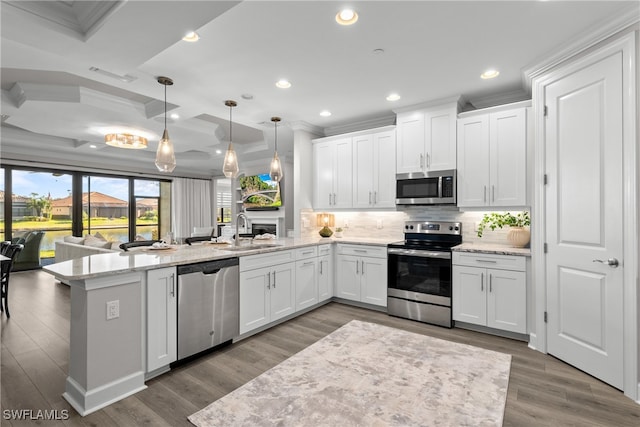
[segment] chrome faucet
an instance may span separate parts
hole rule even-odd
[[[244,227],[246,228],[248,224],[248,219],[245,214],[241,212],[237,214],[236,221],[236,226],[235,235],[234,246],[238,246],[239,244],[240,239],[239,232],[239,224],[240,218],[243,218],[244,222]]]

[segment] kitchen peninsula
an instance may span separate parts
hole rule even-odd
[[[175,318],[176,282],[176,266],[235,257],[249,259],[256,255],[269,254],[280,259],[286,252],[294,265],[298,255],[306,248],[325,248],[332,251],[333,239],[304,238],[277,239],[277,244],[262,245],[254,243],[238,249],[231,247],[226,250],[205,244],[191,246],[181,245],[165,250],[138,249],[124,252],[93,255],[47,266],[42,269],[71,286],[71,321],[69,370],[63,397],[83,416],[144,389],[146,379],[169,370],[170,359],[157,370],[149,360],[160,360],[162,355],[149,354],[150,341],[160,342],[159,347],[168,349],[175,345]],[[388,240],[374,239],[340,239],[340,243],[348,244],[386,247]],[[153,298],[153,307],[150,307],[151,284],[157,285],[158,276],[163,279],[160,298]],[[305,307],[305,312],[330,300],[331,292],[328,299]],[[152,311],[157,314],[152,323],[147,315]],[[168,305],[159,307],[158,300]],[[285,319],[296,315],[295,310]],[[168,302],[173,298],[173,306]]]

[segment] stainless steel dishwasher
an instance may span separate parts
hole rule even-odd
[[[177,348],[178,352],[178,361],[231,340],[239,335],[239,262],[237,257],[212,261],[178,266],[178,314],[177,318],[178,334]]]

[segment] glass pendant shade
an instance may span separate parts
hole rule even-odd
[[[238,175],[239,169],[236,153],[231,142],[229,145],[225,155],[223,166],[223,171],[224,175],[228,178],[234,178]]]
[[[173,85],[172,79],[161,76],[157,78],[158,83],[164,85],[164,123],[165,125],[162,137],[159,142],[158,148],[156,154],[155,164],[159,171],[169,173],[173,171],[176,166],[176,162],[174,148],[169,136],[167,128],[167,112],[166,89],[168,85]]]
[[[272,117],[271,120],[274,124],[275,146],[274,152],[274,156],[271,162],[270,169],[270,179],[274,181],[278,182],[282,179],[283,175],[282,165],[277,153],[277,124],[281,119],[278,117]]]
[[[155,164],[159,171],[171,173],[176,167],[176,162],[173,144],[172,143],[169,137],[167,129],[165,129],[162,138],[159,142],[158,148],[157,150]]]
[[[223,172],[226,178],[234,178],[238,175],[239,171],[237,156],[232,143],[232,108],[238,105],[236,102],[232,100],[225,101],[225,105],[229,107],[229,145],[225,155],[223,166]]]

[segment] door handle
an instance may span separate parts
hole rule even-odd
[[[329,193],[329,205],[333,204],[332,203],[331,193]]]
[[[323,261],[320,261],[319,272],[320,275],[324,274],[323,273]]]
[[[609,265],[610,266],[614,268],[618,267],[619,265],[619,261],[615,258],[610,258],[606,260],[595,259],[591,262],[596,262]]]

